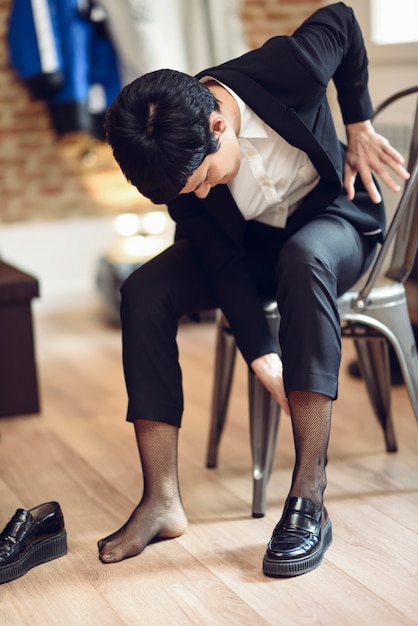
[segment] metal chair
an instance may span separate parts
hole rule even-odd
[[[417,103],[408,160],[408,169],[411,174],[392,219],[385,239],[362,286],[358,289],[350,290],[339,299],[339,310],[342,328],[342,337],[352,337],[358,355],[360,370],[366,386],[372,406],[383,431],[387,452],[395,452],[397,448],[391,409],[391,387],[388,344],[392,345],[399,361],[413,410],[418,422],[418,360],[416,344],[409,317],[404,284],[412,268],[418,242],[418,107]],[[265,513],[267,487],[274,461],[280,417],[280,408],[257,378],[249,370],[248,385],[251,448],[253,463],[253,494],[252,517],[263,517]],[[236,354],[235,340],[224,316],[220,314],[218,320],[215,367],[207,458],[207,467],[217,467],[218,450],[226,419]],[[265,312],[273,335],[278,336],[280,317],[275,300],[264,303]],[[383,102],[376,111],[376,115],[401,98],[418,92],[417,86],[395,94]],[[382,268],[392,253],[389,268],[383,273]]]

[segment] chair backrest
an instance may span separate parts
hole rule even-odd
[[[367,279],[357,298],[358,301],[365,301],[370,292],[376,283],[388,254],[392,251],[392,259],[384,275],[394,281],[402,283],[406,280],[412,268],[418,244],[418,101],[414,119],[408,157],[406,161],[410,177],[404,186],[403,192],[389,227],[384,241],[376,257]],[[393,102],[411,94],[418,94],[418,85],[395,94],[383,102],[376,110],[375,116],[382,111]]]

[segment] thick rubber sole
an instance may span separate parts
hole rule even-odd
[[[317,545],[317,549],[312,553],[306,556],[290,559],[276,559],[269,557],[266,552],[263,561],[263,571],[265,575],[273,577],[289,577],[302,575],[318,567],[322,560],[325,552],[332,542],[332,527],[331,520],[328,518],[321,532],[320,540]]]
[[[22,576],[35,566],[39,565],[63,556],[67,553],[67,539],[66,532],[64,529],[62,532],[34,545],[27,553],[18,560],[8,565],[0,566],[0,584],[8,582]]]

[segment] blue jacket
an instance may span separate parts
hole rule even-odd
[[[96,84],[101,85],[103,92],[103,113],[119,92],[121,87],[120,75],[115,52],[102,22],[94,22],[90,17],[90,10],[80,10],[78,0],[13,0],[8,29],[8,43],[11,63],[16,72],[35,97],[47,100],[54,128],[59,134],[79,130],[96,133],[94,126],[94,115],[90,114],[89,95],[91,86]],[[92,9],[92,2],[83,2],[87,9]]]

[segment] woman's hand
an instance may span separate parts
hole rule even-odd
[[[275,353],[270,353],[259,357],[253,361],[252,360],[251,366],[254,372],[257,377],[276,400],[281,407],[288,415],[290,414],[288,402],[287,398],[285,394],[282,373],[282,364],[279,356]]]
[[[347,137],[347,151],[344,172],[344,186],[349,200],[353,200],[355,195],[354,186],[357,175],[359,175],[370,197],[375,204],[381,202],[381,197],[372,178],[372,173],[376,174],[386,185],[389,189],[395,192],[400,190],[400,186],[392,177],[387,169],[391,170],[403,180],[409,179],[409,174],[403,166],[404,159],[401,154],[390,145],[387,139],[375,132],[371,123],[368,119],[365,121],[346,125]]]

